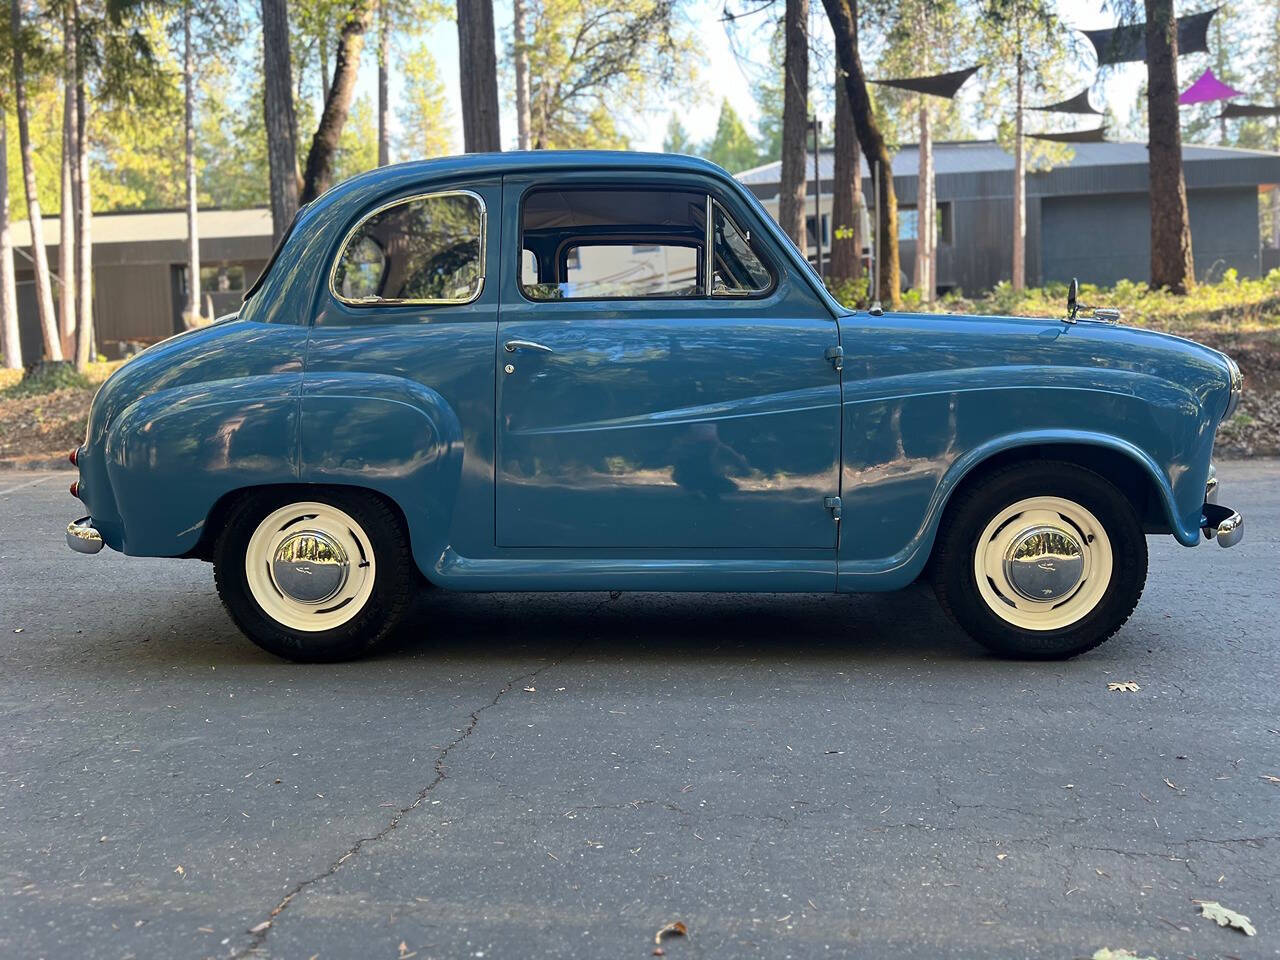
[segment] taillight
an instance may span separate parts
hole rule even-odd
[[[70,485],[70,492],[73,497],[79,498],[79,480],[73,481]]]
[[[72,465],[78,465],[79,448],[76,448],[71,451],[69,455],[69,459]]]

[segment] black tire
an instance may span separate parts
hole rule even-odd
[[[1139,519],[1126,496],[1101,475],[1068,462],[1036,461],[1001,468],[964,487],[948,506],[940,526],[932,560],[934,591],[943,610],[976,641],[999,656],[1041,660],[1069,658],[1094,648],[1112,636],[1131,615],[1145,586],[1148,558],[1146,542]],[[1014,624],[996,614],[978,586],[974,565],[979,540],[989,524],[1005,509],[1032,497],[1060,497],[1086,508],[1098,520],[1111,546],[1111,574],[1104,593],[1082,618],[1056,629],[1030,629]]]
[[[368,655],[385,642],[407,612],[419,581],[406,530],[400,515],[381,497],[365,491],[338,486],[267,491],[249,494],[231,509],[217,538],[214,553],[215,582],[222,602],[241,631],[259,647],[281,658],[298,662],[338,662]],[[314,631],[295,629],[274,618],[254,597],[246,572],[246,555],[251,538],[266,517],[284,506],[305,501],[327,504],[342,511],[357,522],[373,550],[373,586],[357,615],[333,629]]]

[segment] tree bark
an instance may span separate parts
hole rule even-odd
[[[10,215],[9,189],[7,163],[0,163],[0,350],[2,354],[4,367],[14,369],[22,368],[22,358],[16,289],[16,281]],[[7,157],[7,110],[0,110],[0,157]]]
[[[92,358],[94,339],[93,297],[92,204],[90,158],[88,150],[88,118],[89,104],[86,80],[85,57],[77,57],[76,72],[76,159],[74,181],[77,274],[76,279],[76,369],[84,370]],[[82,36],[79,0],[70,0],[77,35]]]
[[[270,196],[274,241],[278,241],[295,216],[299,202],[299,183],[297,163],[297,129],[293,95],[293,88],[286,0],[262,0],[264,89],[264,116],[267,138]]]
[[[70,356],[74,351],[75,315],[75,232],[74,167],[77,160],[76,140],[77,132],[76,83],[77,39],[73,13],[69,4],[63,9],[63,110],[59,252],[59,325],[63,353]]]
[[[492,0],[457,0],[457,20],[459,39],[459,64],[465,151],[469,153],[501,150],[497,89],[493,7]]]
[[[808,0],[786,0],[784,23],[784,86],[780,184],[778,204],[778,222],[804,255],[808,255],[805,202],[806,196],[805,162],[808,101]]]
[[[369,24],[371,13],[369,0],[354,0],[339,32],[333,79],[317,129],[312,139],[305,166],[300,202],[308,203],[327,190],[331,184],[333,161],[354,93],[364,36]]]
[[[529,63],[526,33],[526,14],[524,0],[513,0],[513,48],[516,88],[516,105],[518,136],[518,147],[521,151],[530,149],[530,136],[531,118],[530,95]]]
[[[389,96],[390,16],[390,0],[380,0],[379,7],[378,89],[378,166],[387,166],[390,162]]]
[[[917,194],[917,234],[914,285],[920,294],[923,303],[933,302],[936,285],[936,207],[933,150],[929,110],[923,96],[919,112],[919,128]]]
[[[10,10],[15,104],[18,121],[21,161],[28,212],[38,313],[46,360],[61,361],[63,356],[52,295],[50,275],[37,187],[29,127],[29,108],[27,104],[20,0],[11,0]]]
[[[1015,68],[1015,112],[1012,252],[1011,283],[1013,291],[1022,291],[1026,285],[1025,264],[1026,238],[1026,185],[1024,129],[1024,63],[1020,43]]]
[[[901,300],[896,193],[894,189],[891,160],[883,137],[875,120],[858,49],[857,9],[856,0],[822,0],[834,33],[837,61],[842,72],[859,142],[870,164],[880,163],[879,194],[877,201],[877,232],[881,254],[876,266],[878,291],[882,299],[887,297],[891,309],[900,308]]]
[[[835,86],[833,220],[830,270],[833,281],[838,284],[855,280],[861,273],[861,253],[864,240],[861,234],[863,199],[861,179],[861,156],[842,72],[837,68]]]
[[[1183,173],[1177,75],[1177,27],[1172,0],[1145,0],[1148,79],[1148,134],[1151,234],[1151,286],[1183,295],[1195,286],[1194,269],[1187,197]]]
[[[192,41],[192,19],[191,0],[185,0],[183,14],[184,20],[183,55],[184,103],[184,131],[186,172],[187,266],[187,302],[183,318],[184,326],[190,328],[197,325],[201,314],[201,288],[198,219],[198,194],[196,168],[194,120],[195,76],[194,53]]]

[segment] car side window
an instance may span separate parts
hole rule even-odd
[[[381,208],[364,218],[348,235],[332,271],[331,290],[340,301],[356,305],[399,304],[461,304],[478,298],[484,283],[484,256],[485,210],[481,197],[468,191],[450,191],[402,199]]]
[[[768,291],[773,285],[772,274],[752,246],[749,233],[740,229],[718,202],[713,201],[712,217],[714,264],[712,276],[712,296],[754,296]]]
[[[694,191],[582,188],[535,189],[524,198],[521,215],[522,243],[521,290],[531,300],[672,298],[704,297],[704,252],[706,244],[706,194]]]

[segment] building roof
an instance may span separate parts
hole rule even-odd
[[[185,240],[187,235],[186,210],[165,210],[106,213],[95,214],[92,219],[91,232],[94,245],[102,244]],[[198,231],[202,241],[230,237],[269,237],[273,234],[269,208],[251,208],[238,210],[209,209],[199,211]],[[13,245],[20,247],[30,247],[30,225],[26,219],[12,223]],[[44,216],[44,231],[46,244],[56,246],[58,241],[57,214]]]
[[[963,141],[959,142],[935,142],[934,147],[934,163],[935,175],[1013,171],[1013,157],[994,141]],[[1148,160],[1147,145],[1142,142],[1071,143],[1073,157],[1056,169],[1140,165],[1146,167]],[[1266,151],[1216,146],[1183,145],[1184,164],[1192,164],[1230,160],[1263,159],[1280,160],[1280,154]],[[775,185],[779,182],[781,163],[776,161],[735,174],[738,181],[753,187]],[[918,146],[913,144],[902,146],[892,159],[894,177],[915,177],[918,169]],[[820,153],[819,166],[821,180],[834,178],[834,150],[825,149]],[[862,176],[869,177],[870,171],[864,154],[862,158]],[[806,172],[812,178],[812,154],[807,157]]]

